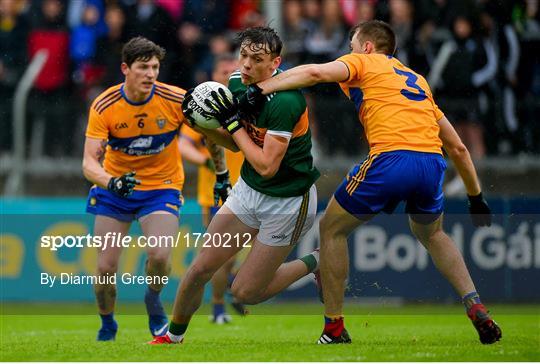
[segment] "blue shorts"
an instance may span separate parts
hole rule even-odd
[[[429,223],[435,220],[443,211],[443,196],[442,187],[445,171],[447,167],[446,162],[440,154],[400,150],[371,155],[360,165],[356,165],[350,172],[334,194],[336,201],[349,213],[364,220],[380,212],[392,213],[400,201],[406,201],[406,211],[417,222]]]
[[[89,192],[86,211],[91,214],[108,216],[122,221],[129,222],[156,211],[166,211],[171,213],[178,217],[181,208],[183,204],[183,198],[181,192],[175,189],[160,189],[145,191],[141,191],[135,190],[129,197],[123,198],[108,190],[98,187],[92,187]]]

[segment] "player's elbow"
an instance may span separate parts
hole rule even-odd
[[[90,169],[90,164],[87,158],[83,158],[82,165],[82,170],[83,174],[86,179],[89,179]]]
[[[309,81],[310,79],[310,84],[316,84],[322,82],[324,82],[324,75],[319,66],[317,65],[311,65],[307,66],[307,74]]]
[[[277,167],[272,166],[268,166],[260,169],[259,173],[263,179],[269,179],[275,176],[279,168]]]
[[[457,144],[447,148],[445,148],[447,152],[452,159],[461,159],[466,157],[469,153],[469,152],[466,146],[462,143]]]

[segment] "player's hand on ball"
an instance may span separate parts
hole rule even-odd
[[[262,89],[255,84],[250,84],[247,88],[246,92],[239,99],[239,108],[240,112],[249,116],[255,118],[259,115],[267,100],[265,95],[262,94]]]
[[[474,196],[468,196],[469,204],[469,210],[474,227],[491,226],[492,219],[491,210],[487,202],[483,197],[482,192],[478,195]]]
[[[238,107],[236,99],[233,97],[232,101],[228,98],[224,89],[220,88],[217,93],[215,90],[210,93],[210,98],[204,101],[207,106],[212,109],[211,116],[218,120],[222,127],[232,135],[237,131],[242,128],[242,126],[238,112]]]
[[[107,187],[109,191],[111,191],[118,195],[122,197],[127,197],[131,195],[136,185],[139,185],[141,182],[134,177],[137,172],[131,171],[119,177],[113,177],[110,179]]]
[[[216,182],[214,186],[214,203],[216,207],[219,203],[220,198],[223,203],[224,203],[231,192],[232,186],[230,182],[229,175],[229,171],[224,172],[219,174],[216,173]]]

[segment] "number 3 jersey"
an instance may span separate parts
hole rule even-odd
[[[89,118],[86,137],[107,140],[107,146],[103,166],[106,171],[116,177],[130,171],[136,171],[136,178],[141,181],[141,185],[137,186],[136,190],[173,189],[181,190],[184,182],[184,173],[178,145],[179,128],[185,119],[180,108],[186,91],[178,87],[156,82],[149,97],[141,102],[133,102],[127,98],[122,84],[111,87],[97,97],[90,108]]]
[[[409,150],[442,154],[441,149],[442,143],[439,137],[439,127],[437,121],[444,116],[435,103],[428,84],[424,78],[405,66],[396,58],[381,54],[359,54],[353,53],[337,58],[349,68],[349,78],[339,84],[343,91],[354,103],[365,132],[370,148],[370,154],[399,150]]]

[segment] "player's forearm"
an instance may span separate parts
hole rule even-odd
[[[239,148],[243,153],[245,157],[258,174],[265,178],[270,178],[274,176],[278,168],[274,168],[275,162],[272,157],[264,153],[263,149],[254,143],[245,130],[242,129],[233,134],[233,138]]]
[[[457,170],[459,175],[462,179],[466,189],[468,195],[475,196],[481,193],[481,189],[478,177],[473,163],[470,154],[464,144],[453,148],[444,147]]]
[[[312,64],[295,67],[282,73],[258,83],[257,85],[263,90],[263,94],[268,94],[279,91],[302,88],[311,86],[323,81],[318,65]]]
[[[215,166],[215,170],[217,174],[227,171],[227,166],[226,162],[225,157],[224,147],[217,144],[211,139],[207,139],[207,147],[212,157]]]
[[[107,188],[109,182],[112,177],[114,177],[105,171],[98,161],[93,160],[84,158],[82,167],[83,173],[86,179],[91,182],[103,188]]]
[[[240,150],[230,135],[230,134],[221,128],[215,129],[211,129],[197,128],[208,138],[206,139],[215,143],[235,152]]]

